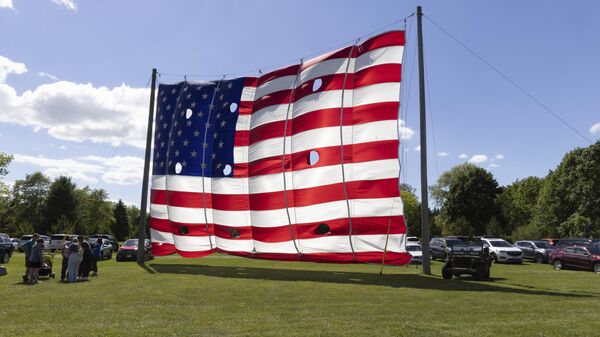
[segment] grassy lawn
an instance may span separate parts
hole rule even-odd
[[[379,265],[344,265],[263,261],[216,255],[202,259],[186,259],[175,257],[155,258],[144,269],[133,262],[104,261],[99,263],[99,276],[86,283],[64,284],[52,279],[33,286],[21,285],[23,254],[15,254],[8,265],[9,275],[0,278],[0,336],[244,336],[593,336],[600,336],[600,275],[583,271],[554,271],[550,265],[493,265],[491,282],[477,282],[468,277],[447,281],[440,278],[441,262],[433,263],[434,276],[424,276],[414,267],[385,267],[383,276],[378,275]],[[54,272],[60,274],[60,258],[56,257]]]

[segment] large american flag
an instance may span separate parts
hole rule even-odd
[[[255,258],[325,262],[357,262],[403,264],[410,262],[410,256],[405,250],[405,226],[399,188],[398,135],[397,119],[399,106],[401,74],[405,35],[404,31],[391,31],[304,62],[279,69],[258,77],[248,77],[196,83],[186,82],[159,85],[155,126],[150,225],[154,255],[178,254],[185,257],[199,257],[218,252]]]

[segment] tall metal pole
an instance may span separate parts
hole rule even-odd
[[[426,274],[431,274],[430,265],[430,259],[429,242],[430,238],[429,223],[428,193],[427,170],[427,153],[426,130],[426,110],[424,65],[423,48],[422,21],[422,8],[418,5],[417,10],[418,46],[419,77],[420,111],[420,144],[421,166],[421,212],[422,234],[422,242],[423,272]]]
[[[144,168],[142,186],[142,191],[138,239],[138,252],[137,261],[139,264],[143,264],[145,260],[145,250],[146,228],[147,223],[146,214],[148,194],[148,187],[150,163],[151,147],[152,136],[154,116],[155,91],[156,87],[156,79],[157,71],[154,67],[152,70],[152,83],[150,95],[149,114],[148,118],[147,135]]]

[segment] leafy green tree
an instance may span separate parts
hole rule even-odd
[[[498,196],[496,201],[501,211],[503,217],[506,223],[502,227],[507,234],[520,227],[527,226],[531,223],[537,204],[538,199],[544,180],[537,177],[529,177],[522,180],[518,180],[505,188]],[[532,237],[529,239],[536,239],[536,237]]]
[[[11,223],[11,215],[10,208],[11,196],[9,187],[2,181],[4,177],[8,174],[7,168],[14,156],[0,152],[0,229],[5,230]]]
[[[541,189],[533,221],[542,231],[544,235],[555,236],[592,236],[600,234],[600,140],[586,148],[578,148],[566,154],[556,169],[548,174]]]
[[[106,191],[102,189],[91,189],[87,186],[82,189],[77,189],[76,194],[79,206],[78,210],[77,223],[81,224],[82,230],[81,232],[89,234],[98,233],[108,233],[113,220],[113,205],[108,199],[108,195]]]
[[[25,179],[15,181],[12,190],[13,199],[11,203],[12,216],[14,223],[19,223],[29,227],[33,230],[42,232],[43,227],[42,212],[48,195],[51,182],[50,178],[39,172],[26,175]]]
[[[76,185],[72,182],[70,177],[60,176],[50,186],[48,196],[43,211],[43,222],[41,228],[35,229],[42,233],[48,233],[52,229],[59,232],[65,232],[70,228],[57,228],[58,220],[62,217],[60,224],[75,224],[74,229],[75,234],[83,234],[81,225],[76,223],[78,203],[75,194]]]
[[[486,227],[493,216],[499,217],[499,212],[495,202],[496,197],[499,192],[498,183],[488,171],[469,163],[465,163],[443,173],[438,180],[437,184],[430,189],[433,197],[441,208],[437,221],[442,225],[444,234],[467,235],[481,235],[486,234]]]
[[[129,236],[129,220],[127,210],[127,208],[120,198],[114,207],[113,211],[114,221],[112,224],[112,232],[118,241],[121,241],[125,239]]]
[[[129,236],[134,237],[138,237],[139,225],[140,213],[140,209],[134,205],[132,205],[127,207],[127,211],[129,223]],[[147,221],[149,221],[149,217],[147,217]]]
[[[420,237],[421,233],[420,204],[415,193],[415,189],[411,186],[407,184],[401,184],[400,189],[401,197],[404,208],[404,214],[405,222],[407,226],[407,233],[412,236],[416,236]]]

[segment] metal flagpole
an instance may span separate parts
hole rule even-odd
[[[421,212],[422,234],[422,242],[423,272],[426,274],[431,274],[430,267],[430,259],[429,242],[430,238],[429,225],[428,192],[427,171],[427,153],[426,130],[426,105],[425,94],[423,44],[422,25],[422,8],[418,5],[417,10],[418,46],[419,76],[420,110],[420,143],[421,165]]]
[[[147,211],[146,213],[148,194],[148,187],[150,163],[151,146],[154,116],[154,108],[157,70],[153,67],[152,72],[152,83],[150,95],[149,115],[148,119],[147,134],[144,168],[142,187],[139,228],[138,239],[138,251],[137,262],[140,264],[144,264],[145,250],[146,228],[147,223],[146,218]]]

